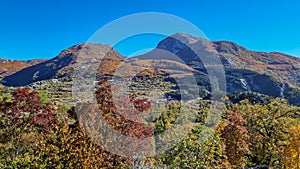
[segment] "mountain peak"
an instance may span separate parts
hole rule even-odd
[[[170,36],[170,37],[178,40],[187,44],[191,44],[196,43],[200,40],[204,38],[199,38],[192,36],[188,34],[181,33],[177,33],[175,34]]]
[[[259,52],[251,51],[235,43],[226,41],[210,41],[204,38],[199,38],[183,33],[177,33],[166,38],[159,43],[155,49],[146,54],[134,57],[136,59],[147,60],[169,60],[183,63],[195,69],[203,70],[204,68],[203,58],[206,65],[214,65],[216,59],[220,59],[224,66],[224,67],[231,68],[247,69],[263,73],[270,74],[281,79],[286,82],[300,87],[300,58],[294,57],[276,52]],[[81,43],[64,50],[56,57],[45,62],[28,67],[16,73],[6,77],[2,80],[2,84],[18,86],[26,85],[36,81],[52,78],[68,77],[71,73],[70,72],[74,67],[78,60],[78,56],[79,56],[86,61],[93,61],[97,59],[106,59],[112,61],[107,61],[102,65],[103,70],[112,70],[113,65],[119,63],[112,60],[122,61],[127,59],[122,56],[109,45],[86,43],[85,44]],[[6,60],[0,60],[0,62],[6,63]]]
[[[246,51],[247,49],[233,42],[225,41],[216,41],[212,42],[215,44],[215,47],[218,52],[233,53],[242,51]]]
[[[195,45],[199,46],[204,45],[202,46],[207,47],[212,46],[212,42],[211,42],[207,39],[203,38],[195,37],[191,35],[182,33],[176,33],[164,39],[158,44],[157,48],[166,50],[167,49],[172,46],[173,48],[177,48],[179,49],[181,48],[195,46]],[[172,52],[172,50],[170,51],[175,54],[176,54],[176,52]]]
[[[2,79],[2,84],[9,86],[22,86],[27,85],[34,82],[54,78],[63,78],[68,80],[71,79],[73,70],[76,65],[79,55],[83,60],[83,58],[87,61],[93,61],[100,58],[100,59],[105,58],[120,60],[124,58],[109,45],[87,43],[85,44],[81,44],[75,45],[67,49],[62,51],[59,55],[49,60],[21,70],[13,74]]]

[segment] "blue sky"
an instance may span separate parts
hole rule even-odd
[[[75,0],[4,0],[0,2],[0,58],[19,59],[52,58],[59,54],[60,51],[71,46],[88,40],[91,35],[104,25],[120,17],[139,12],[162,12],[172,14],[183,18],[194,24],[203,31],[210,40],[227,40],[235,42],[251,50],[264,51],[277,51],[286,53],[300,57],[300,2],[297,0],[287,0],[283,1],[275,0],[253,0],[249,1],[227,0],[222,1],[202,0],[109,0],[104,1],[96,0],[85,0],[83,1]],[[126,55],[142,49],[154,47],[162,37],[157,36],[153,37],[146,37],[147,42],[140,37],[127,42],[138,44],[125,48],[117,48],[121,53]]]

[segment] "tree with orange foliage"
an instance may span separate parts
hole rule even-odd
[[[240,114],[233,112],[228,112],[228,120],[227,124],[225,124],[224,128],[220,130],[221,138],[225,145],[225,154],[227,157],[229,162],[233,167],[234,168],[240,167],[244,167],[247,161],[245,157],[245,155],[249,153],[249,147],[248,145],[249,135],[245,125],[246,125],[246,121],[244,119]]]
[[[250,136],[249,143],[249,148],[252,153],[248,156],[249,160],[249,165],[252,166],[264,164],[272,168],[284,168],[282,160],[284,159],[283,150],[286,146],[288,140],[287,135],[291,121],[291,117],[295,116],[298,111],[299,113],[299,108],[294,106],[288,105],[286,101],[278,98],[276,99],[272,99],[270,103],[266,104],[251,104],[248,100],[244,100],[239,104],[234,105],[233,110],[240,113],[247,122],[246,126]]]

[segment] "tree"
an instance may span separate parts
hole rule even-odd
[[[220,132],[221,138],[223,141],[225,145],[225,154],[227,157],[229,162],[234,168],[243,167],[244,167],[247,161],[248,160],[244,157],[249,153],[249,147],[248,142],[249,138],[249,134],[246,127],[247,122],[245,120],[240,114],[231,111],[229,112],[228,113],[228,122],[226,122],[224,127]]]
[[[292,106],[288,105],[285,100],[275,99],[268,104],[252,104],[246,100],[241,102],[241,104],[235,104],[233,110],[234,111],[240,113],[247,122],[247,129],[249,132],[250,137],[249,142],[249,146],[251,153],[249,156],[250,165],[254,165],[265,164],[271,167],[281,168],[283,164],[282,165],[283,153],[283,149],[286,145],[287,137],[288,130],[291,117],[295,115],[299,110],[299,108]]]
[[[204,127],[200,124],[193,126],[192,131],[185,136],[182,141],[176,144],[172,149],[165,153],[161,155],[156,161],[161,163],[157,166],[172,168],[194,168],[205,169],[226,168],[230,168],[230,164],[228,163],[226,158],[223,156],[221,143],[219,135],[210,128]]]
[[[94,142],[91,138],[87,136],[77,121],[75,124],[70,125],[67,116],[67,108],[61,107],[56,111],[47,101],[43,106],[38,92],[27,88],[18,88],[12,97],[12,102],[0,102],[0,168],[124,168],[131,164],[128,158],[115,155],[106,151]],[[69,115],[76,114],[75,109],[69,109]],[[55,115],[59,112],[60,116]]]
[[[40,102],[42,106],[44,106],[51,101],[49,99],[47,96],[47,93],[44,91],[39,91],[39,94],[38,94],[40,98]]]
[[[57,122],[55,116],[55,110],[49,103],[45,103],[45,105],[41,105],[40,98],[37,91],[32,91],[28,88],[19,88],[13,93],[11,101],[4,101],[0,102],[0,149],[0,163],[10,166],[14,168],[30,168],[35,167],[30,164],[34,156],[38,142],[43,139],[45,135],[51,132],[53,128],[53,125]],[[4,166],[0,166],[1,167],[6,167]]]
[[[288,138],[289,143],[287,147],[285,148],[284,153],[284,163],[286,168],[293,169],[300,169],[300,124],[294,126],[292,126],[289,131],[289,140]]]
[[[104,150],[101,146],[96,144],[93,140],[94,139],[89,137],[78,123],[69,127],[66,122],[58,125],[56,130],[51,134],[49,134],[47,138],[38,144],[38,148],[39,150],[37,156],[41,159],[40,163],[45,165],[45,168],[126,168],[126,166],[130,165],[130,159],[128,158],[116,155]]]

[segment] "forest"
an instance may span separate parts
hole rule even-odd
[[[150,168],[197,168],[201,169],[232,168],[248,168],[262,165],[275,169],[279,168],[300,169],[300,119],[299,121],[300,111],[299,107],[288,104],[286,100],[277,98],[267,98],[251,93],[249,97],[245,94],[226,96],[225,101],[225,106],[223,110],[213,107],[211,101],[201,100],[191,108],[179,101],[173,100],[165,104],[152,104],[151,101],[133,94],[128,97],[120,97],[119,101],[123,103],[130,102],[133,108],[123,107],[117,109],[113,102],[111,94],[112,88],[107,85],[96,90],[97,105],[90,104],[80,105],[81,113],[76,113],[77,108],[61,104],[52,104],[46,93],[27,88],[19,88],[9,96],[1,88],[0,105],[0,167],[9,169],[18,168],[134,168],[138,165]],[[99,113],[113,129],[125,135],[135,138],[147,138],[161,134],[179,124],[193,124],[188,133],[177,143],[166,151],[151,157],[147,157],[140,159],[135,159],[129,156],[123,156],[108,151],[86,133],[87,123],[87,115],[94,117],[88,123],[91,132],[97,134],[96,128],[101,128],[102,124],[97,123]],[[134,151],[151,143],[144,141],[130,148]],[[154,144],[161,141],[169,138],[155,137]],[[137,120],[129,120],[124,117],[131,117]],[[211,123],[217,123],[212,127]],[[180,132],[180,128],[175,128]]]

